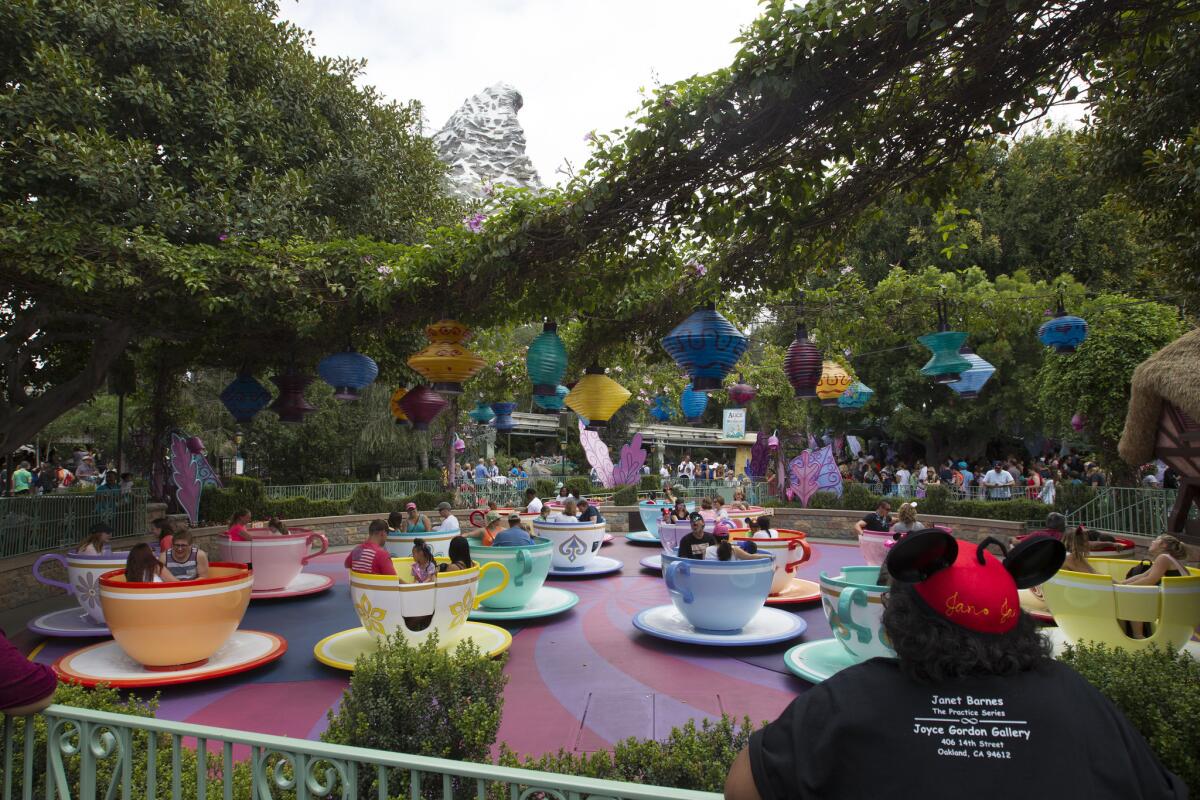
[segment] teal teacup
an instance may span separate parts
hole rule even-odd
[[[845,567],[840,575],[831,576],[824,572],[820,573],[820,588],[823,608],[835,637],[858,663],[877,657],[896,658],[882,625],[883,597],[888,587],[878,585],[879,566],[853,566]]]
[[[535,543],[531,545],[508,547],[477,547],[472,550],[472,557],[482,565],[494,562],[502,564],[508,571],[510,578],[506,587],[500,592],[483,600],[481,606],[491,609],[518,609],[524,607],[544,584],[552,562],[552,541],[542,538],[535,538]],[[480,594],[500,584],[503,579],[498,571],[490,570],[481,575],[478,590]]]

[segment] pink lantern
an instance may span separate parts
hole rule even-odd
[[[1071,427],[1077,432],[1081,432],[1084,428],[1086,424],[1086,418],[1080,412],[1076,412],[1070,420]]]
[[[464,441],[460,438],[456,436],[453,446],[456,453],[460,453],[466,450],[466,445]]]
[[[778,437],[773,434],[767,439],[767,445],[770,450],[778,450],[780,443]]]

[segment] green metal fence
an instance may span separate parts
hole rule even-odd
[[[522,800],[539,797],[573,800],[608,798],[615,800],[719,800],[717,794],[586,778],[380,751],[55,705],[41,714],[45,729],[35,736],[25,735],[33,727],[23,720],[4,718],[3,799],[92,798],[176,798],[240,800],[296,800],[378,798],[461,798]]]
[[[1165,532],[1169,515],[1176,502],[1176,490],[1126,487],[1105,487],[1097,490],[1095,498],[1069,513],[1068,518],[1071,525],[1081,524],[1089,528],[1118,534],[1156,536]],[[1197,511],[1193,505],[1189,516],[1196,517]]]
[[[391,481],[286,485],[268,485],[263,487],[266,496],[273,499],[286,499],[300,497],[315,501],[330,500],[348,500],[359,487],[379,490],[384,497],[407,497],[420,492],[439,492],[444,490],[440,481],[432,480]]]
[[[104,522],[112,527],[114,538],[144,535],[147,530],[146,509],[148,495],[145,489],[136,489],[130,493],[57,493],[44,495],[0,497],[0,557],[8,557],[33,552],[69,547],[81,541],[94,524]]]

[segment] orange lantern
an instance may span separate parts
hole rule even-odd
[[[827,359],[823,364],[822,371],[816,387],[816,393],[822,406],[836,406],[839,398],[849,387],[853,381],[852,377],[840,365],[833,361]]]
[[[401,404],[401,402],[409,390],[404,387],[400,387],[393,392],[390,398],[389,404],[389,408],[396,424],[400,425],[407,424],[411,424]]]
[[[461,384],[476,374],[485,365],[485,361],[461,345],[470,336],[470,329],[457,321],[445,319],[427,327],[425,332],[431,341],[430,345],[410,357],[407,362],[410,367],[432,383],[432,389],[444,395],[462,394],[463,389]]]

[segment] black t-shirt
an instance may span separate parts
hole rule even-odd
[[[866,524],[865,529],[869,531],[882,532],[889,532],[891,524],[889,516],[880,516],[877,512],[872,512],[861,518]]]
[[[754,781],[763,800],[799,800],[807,798],[996,798],[1000,800],[1032,796],[1052,798],[1186,798],[1186,785],[1160,765],[1144,739],[1112,704],[1070,667],[1055,661],[1011,677],[989,676],[926,686],[906,678],[893,659],[875,659],[846,669],[795,699],[777,720],[752,735],[749,750]]]
[[[679,540],[678,553],[680,558],[703,559],[706,551],[707,546],[717,546],[717,541],[713,533],[702,533],[699,538],[690,532]]]
[[[580,513],[578,518],[580,522],[587,522],[591,521],[600,522],[604,521],[596,506],[589,504],[584,511]]]

